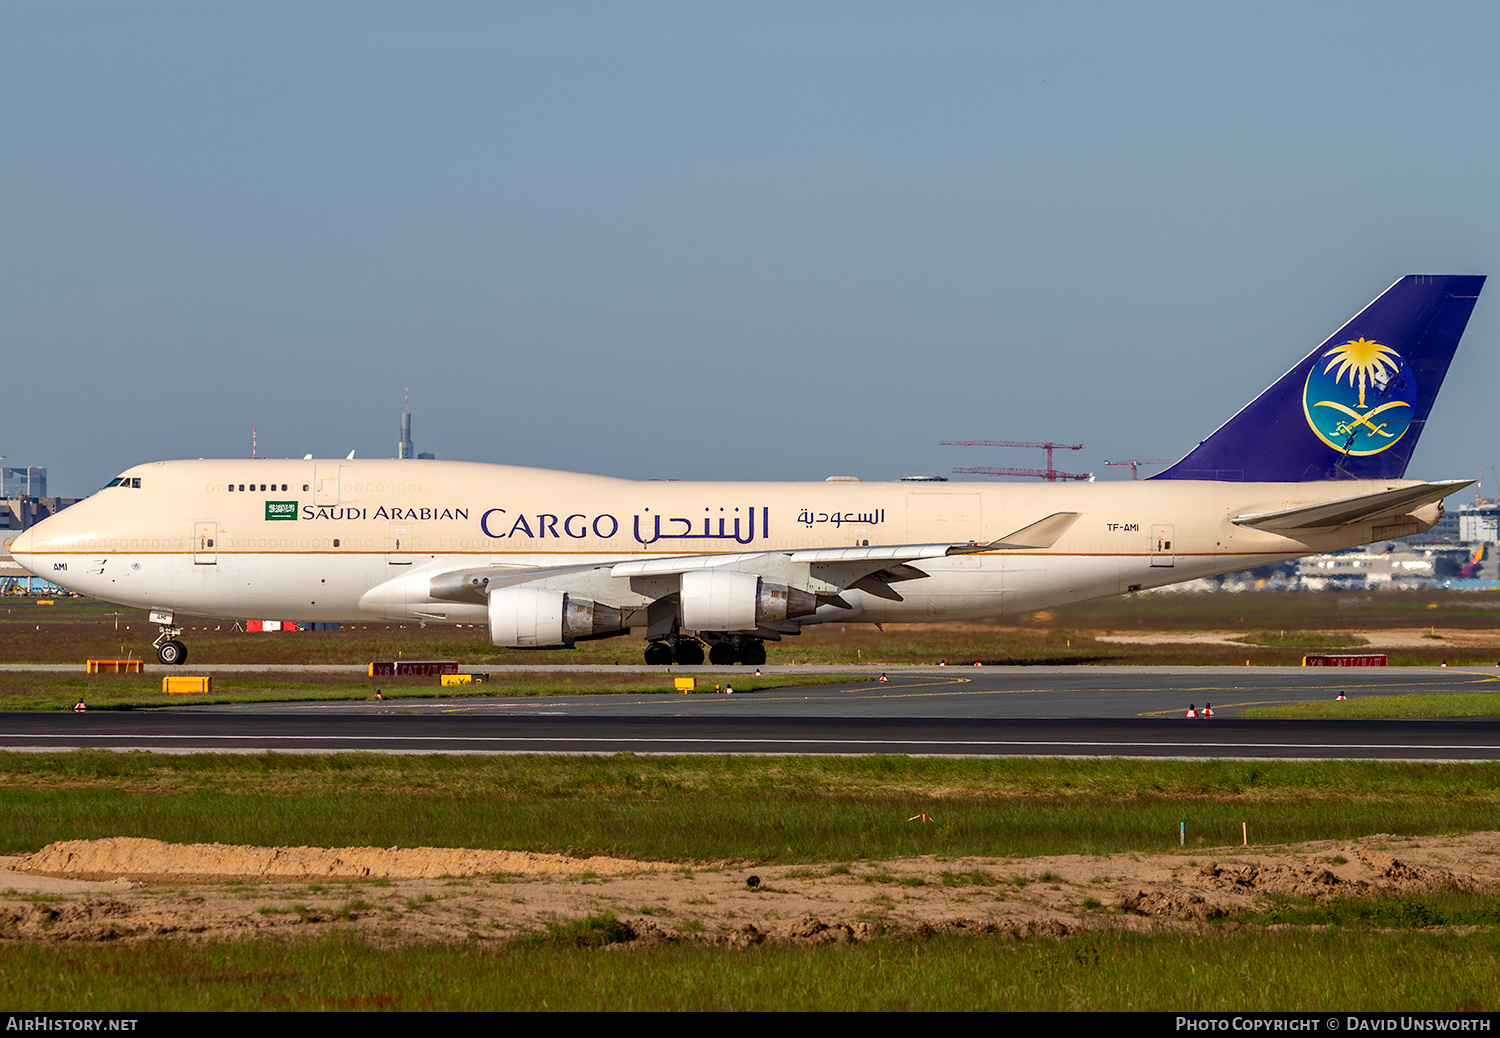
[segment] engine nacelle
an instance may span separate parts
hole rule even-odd
[[[488,627],[492,644],[506,647],[529,648],[563,645],[574,639],[617,630],[622,626],[621,610],[584,599],[576,599],[563,592],[543,588],[515,587],[495,590],[488,595]]]
[[[750,631],[761,621],[779,621],[812,613],[816,607],[816,597],[810,593],[783,585],[766,583],[753,574],[714,569],[683,572],[680,584],[680,616],[682,627],[694,631]]]

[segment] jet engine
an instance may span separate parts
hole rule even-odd
[[[530,648],[566,645],[574,640],[619,631],[623,627],[620,609],[573,597],[564,592],[544,588],[512,587],[494,590],[488,597],[488,627],[492,644],[507,647]]]
[[[815,595],[786,585],[767,583],[754,574],[711,569],[683,572],[680,587],[681,624],[683,628],[695,631],[753,631],[761,621],[778,621],[814,613],[817,604]]]

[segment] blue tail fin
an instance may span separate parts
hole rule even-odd
[[[1485,280],[1484,276],[1410,275],[1399,280],[1302,361],[1174,465],[1151,478],[1268,482],[1398,478],[1402,477]]]

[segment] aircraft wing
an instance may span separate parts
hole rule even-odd
[[[1274,512],[1246,514],[1230,518],[1234,524],[1283,534],[1326,529],[1404,515],[1424,505],[1430,504],[1474,484],[1474,480],[1450,480],[1423,484]]]

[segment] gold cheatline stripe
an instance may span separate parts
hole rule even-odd
[[[514,551],[491,551],[468,549],[425,549],[406,551],[326,549],[264,549],[238,550],[217,549],[202,554],[227,555],[318,555],[341,556],[375,555],[494,556],[607,556],[613,559],[617,553],[608,552]],[[954,557],[992,556],[997,557],[1122,558],[1149,558],[1159,556],[1177,558],[1218,558],[1279,556],[1287,553],[1274,551],[1230,552],[1037,552],[1016,550],[1010,551],[976,552]],[[152,555],[188,557],[199,553],[185,550],[98,549],[85,551],[69,550],[38,550],[22,554],[51,556]],[[806,550],[826,550],[807,548],[768,548],[744,552],[629,552],[631,556],[683,557],[750,554],[772,554]]]

